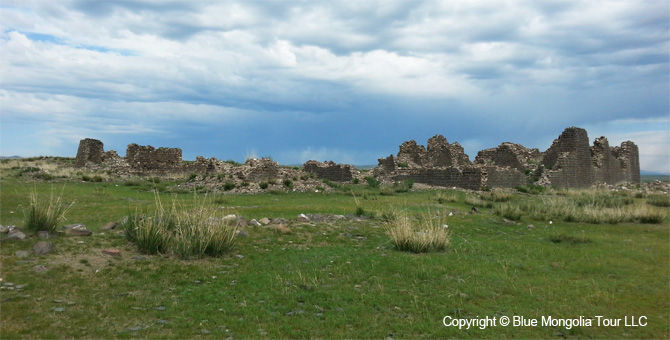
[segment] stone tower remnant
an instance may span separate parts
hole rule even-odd
[[[89,163],[98,164],[102,163],[104,159],[104,149],[103,142],[97,139],[85,138],[80,141],[76,157],[76,167],[86,167]]]

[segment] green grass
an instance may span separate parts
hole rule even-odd
[[[31,249],[38,239],[1,242],[0,254],[2,282],[26,284],[22,291],[0,289],[0,338],[412,338],[668,338],[670,331],[668,283],[670,279],[670,232],[667,208],[647,204],[647,198],[634,198],[630,204],[599,209],[621,209],[628,214],[660,213],[661,223],[643,224],[636,220],[601,224],[566,222],[561,217],[548,224],[549,205],[570,202],[575,193],[538,195],[511,194],[505,202],[494,202],[466,192],[449,190],[413,190],[388,196],[364,182],[359,185],[342,185],[331,192],[299,193],[280,191],[255,195],[226,195],[224,200],[208,200],[219,215],[234,214],[247,218],[287,218],[291,233],[281,233],[270,227],[244,227],[249,236],[237,238],[233,249],[222,256],[182,260],[178,254],[145,255],[119,231],[99,231],[100,226],[138,211],[150,215],[156,213],[156,194],[164,203],[176,200],[185,212],[203,207],[203,195],[170,192],[174,181],[164,179],[155,184],[143,179],[111,178],[103,182],[82,182],[79,175],[49,183],[14,175],[18,170],[3,171],[0,180],[0,224],[24,226],[23,208],[30,206],[30,192],[47,199],[55,186],[62,203],[75,201],[62,223],[82,223],[95,232],[90,237],[54,237],[54,250],[47,255],[18,258],[15,251]],[[647,316],[647,327],[498,327],[464,330],[444,327],[441,320],[447,315],[460,318],[507,316],[573,318]],[[418,254],[396,250],[386,232],[387,223],[397,217],[388,212],[396,207],[418,223],[423,220],[444,221],[450,233],[449,246],[443,251]],[[335,220],[321,223],[296,223],[297,214],[350,214],[359,208],[380,218]],[[520,217],[521,225],[505,225],[492,206],[503,205],[540,206],[541,214],[525,213]],[[101,250],[112,247],[121,250],[122,257],[103,255]],[[469,213],[473,199],[484,205],[477,214]],[[31,269],[38,264],[49,268],[41,275]],[[141,185],[123,185],[131,179]],[[64,307],[64,312],[54,312],[53,307]]]

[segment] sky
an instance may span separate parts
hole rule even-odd
[[[399,144],[412,139],[423,145],[436,133],[462,145],[472,161],[480,150],[511,142],[544,151],[569,125],[587,129],[591,141],[605,135],[612,147],[630,139],[639,146],[641,170],[670,173],[670,3],[666,0],[621,0],[323,1],[57,1],[0,0],[0,156],[75,156],[80,138],[96,138],[123,157],[128,144],[183,148],[183,159],[192,160],[198,155],[241,162],[250,157],[270,157],[282,164],[301,164],[310,159],[362,165],[377,164],[377,159],[397,153]]]

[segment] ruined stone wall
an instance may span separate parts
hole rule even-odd
[[[613,152],[615,150],[609,146],[608,140],[604,137],[595,139],[594,144],[591,148],[591,156],[594,168],[594,181],[613,184],[624,181],[621,162],[616,157]]]
[[[530,170],[535,168],[541,159],[541,154],[538,149],[530,149],[518,144],[505,142],[496,147],[479,151],[475,159],[475,164],[500,166],[514,168],[520,171]]]
[[[142,171],[157,171],[182,170],[182,150],[178,148],[166,148],[162,147],[157,149],[151,146],[140,146],[134,143],[128,145],[126,153],[126,161],[132,169]]]
[[[394,181],[401,181],[407,179],[412,179],[417,183],[421,183],[430,185],[448,187],[457,187],[475,190],[479,190],[484,184],[483,182],[482,169],[474,167],[466,167],[461,170],[457,168],[452,167],[450,168],[428,168],[400,170],[394,172],[392,176]]]
[[[88,138],[80,140],[80,141],[76,157],[76,167],[86,167],[90,163],[99,164],[103,162],[104,156],[104,147],[102,141],[95,139]]]
[[[504,168],[493,166],[482,167],[485,173],[484,185],[490,188],[512,188],[518,186],[529,184],[529,177],[519,170],[512,168]]]
[[[263,158],[261,159],[251,159],[246,162],[244,167],[238,173],[238,178],[248,181],[259,182],[279,178],[281,174],[280,167],[277,162],[267,158]]]
[[[623,181],[634,183],[640,183],[639,147],[631,141],[624,141],[619,148],[613,148],[613,154],[619,161],[621,165],[621,177]]]
[[[444,136],[440,135],[435,135],[428,140],[425,158],[423,162],[424,166],[439,167],[455,167],[463,165],[470,165],[469,157],[464,153],[464,149],[457,143],[450,144]]]
[[[591,153],[588,136],[585,129],[574,127],[569,127],[555,140],[552,145],[545,153],[542,163],[547,170],[545,173],[553,186],[562,187],[571,187],[578,188],[589,187],[595,183],[595,176],[591,158]]]
[[[331,161],[322,163],[312,160],[310,160],[304,164],[304,171],[312,173],[318,178],[322,179],[326,179],[331,181],[342,182],[347,182],[353,179],[354,166],[342,164],[337,164]]]
[[[418,144],[413,140],[404,142],[400,147],[396,159],[396,163],[399,164],[407,165],[408,168],[419,168],[423,166],[424,160],[426,157],[426,150],[424,146]]]

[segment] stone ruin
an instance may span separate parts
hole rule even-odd
[[[514,187],[519,185],[532,184],[570,188],[589,187],[598,183],[615,184],[623,182],[640,183],[639,148],[631,141],[623,142],[620,147],[610,147],[605,137],[596,138],[593,146],[589,146],[589,142],[586,130],[575,127],[568,127],[546,152],[541,152],[537,149],[530,149],[518,144],[503,143],[497,147],[480,151],[472,163],[458,143],[451,144],[442,136],[438,135],[430,138],[426,149],[412,140],[402,144],[397,155],[379,159],[378,167],[373,169],[373,173],[376,178],[389,181],[399,181],[411,179],[418,183],[447,187],[457,187],[476,190],[486,187]]]
[[[354,179],[354,168],[352,165],[342,164],[337,164],[332,161],[322,163],[312,160],[311,160],[303,164],[304,171],[310,173],[314,174],[315,178],[324,179],[336,182],[348,182]]]
[[[101,141],[94,139],[87,138],[81,140],[79,146],[78,151],[76,157],[76,163],[75,163],[77,167],[84,167],[90,164],[98,164],[102,163],[105,155],[103,148],[103,144]]]
[[[165,148],[163,147],[156,149],[150,145],[146,146],[140,146],[134,143],[128,145],[126,153],[126,162],[132,169],[142,171],[165,171],[176,170],[182,167],[182,150],[178,148]]]
[[[606,137],[597,138],[590,147],[586,130],[575,127],[568,127],[545,152],[506,142],[495,148],[480,150],[472,163],[459,143],[449,143],[444,136],[437,135],[429,139],[426,148],[413,140],[407,141],[400,145],[398,154],[379,159],[379,163],[371,172],[374,177],[382,181],[393,182],[411,179],[418,183],[444,187],[456,187],[475,190],[484,188],[511,187],[528,184],[573,188],[589,187],[597,183],[614,184],[625,182],[640,183],[639,150],[633,142],[627,141],[616,147],[610,147]],[[121,170],[131,173],[157,173],[184,172],[200,174],[206,179],[208,174],[213,174],[220,180],[235,181],[247,184],[251,182],[272,182],[276,179],[295,179],[307,173],[318,179],[340,182],[348,182],[360,175],[353,166],[328,162],[307,161],[302,169],[282,167],[276,162],[266,158],[248,160],[243,164],[198,156],[194,162],[183,162],[180,148],[158,148],[129,144],[124,159],[112,150],[105,152],[101,141],[88,138],[80,141],[76,159],[76,167],[95,167]]]

